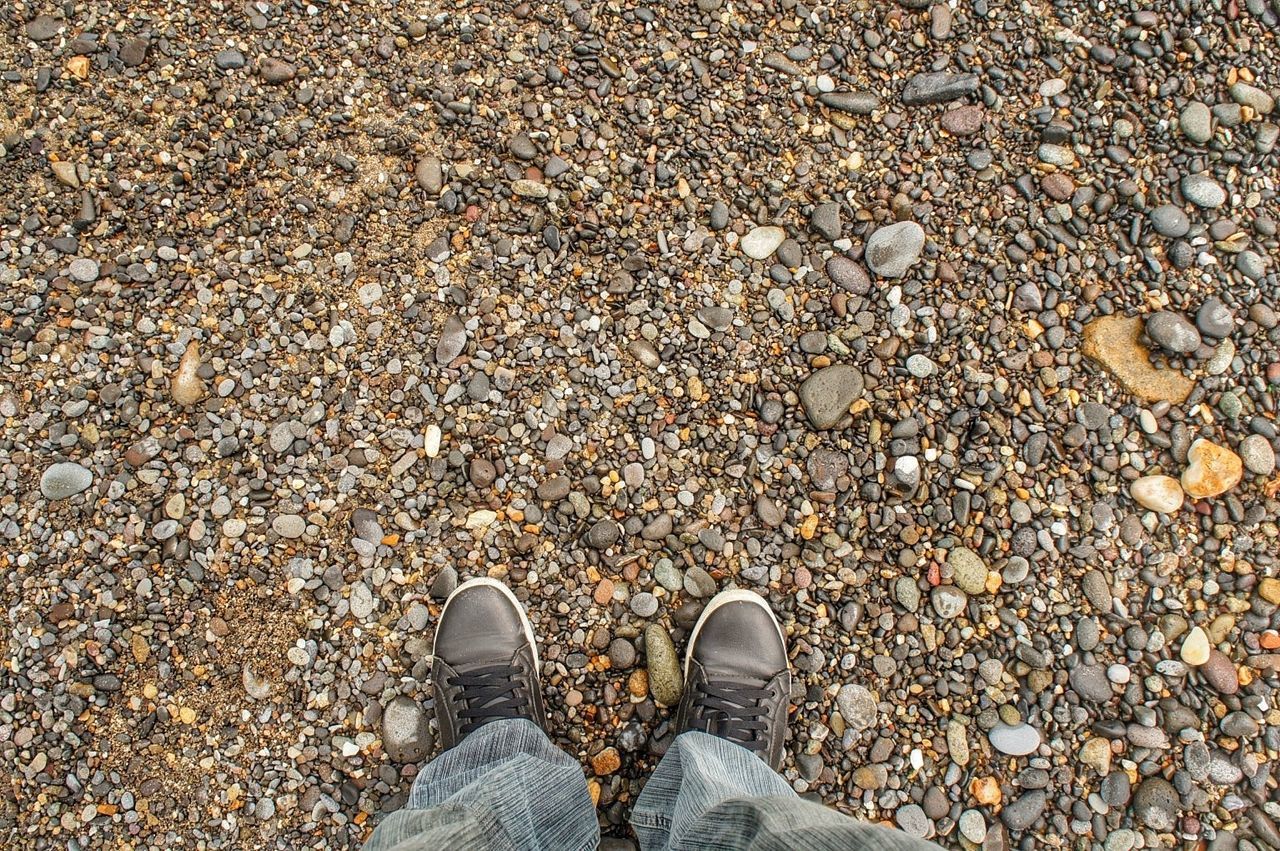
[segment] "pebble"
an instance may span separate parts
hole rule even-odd
[[[1199,207],[1209,209],[1215,209],[1223,206],[1227,200],[1227,193],[1215,180],[1205,175],[1188,175],[1183,178],[1180,185],[1183,196],[1191,203]]]
[[[511,190],[515,196],[539,200],[549,198],[550,193],[550,189],[544,184],[538,181],[529,179],[519,179],[511,183]]]
[[[945,735],[949,754],[954,763],[961,766],[968,765],[970,758],[970,751],[967,734],[967,729],[965,725],[955,720],[948,722]]]
[[[864,386],[863,376],[857,369],[844,365],[834,365],[820,369],[808,377],[799,388],[798,394],[811,425],[816,429],[823,430],[832,428],[844,418],[851,406],[862,394]]]
[[[717,583],[705,569],[695,565],[687,570],[684,575],[683,588],[691,596],[695,598],[708,598],[714,595],[718,589]]]
[[[1179,238],[1186,235],[1190,231],[1191,225],[1190,219],[1181,208],[1171,204],[1156,206],[1151,212],[1150,217],[1152,226],[1159,235],[1171,238]]]
[[[364,582],[358,582],[351,586],[349,601],[352,616],[359,620],[366,620],[373,612],[377,606],[376,600],[370,588]]]
[[[215,66],[221,70],[232,70],[243,68],[247,63],[245,56],[238,50],[232,48],[228,48],[219,51],[215,54],[214,61]]]
[[[1104,613],[1112,611],[1113,597],[1109,583],[1105,575],[1100,570],[1092,569],[1085,573],[1081,584],[1085,597],[1098,612]]]
[[[651,624],[644,632],[649,689],[654,699],[660,704],[671,707],[678,705],[683,688],[683,679],[679,659],[670,637],[659,624]]]
[[[1188,464],[1181,477],[1181,485],[1186,494],[1194,499],[1204,499],[1221,495],[1236,486],[1243,477],[1243,464],[1241,458],[1229,449],[1202,438],[1192,442],[1187,454]]]
[[[978,809],[967,809],[961,813],[957,823],[960,834],[967,840],[975,845],[982,843],[987,834],[987,824],[983,815]]]
[[[924,248],[925,236],[923,228],[915,222],[905,221],[882,227],[876,230],[867,241],[864,253],[864,259],[871,271],[883,278],[901,278],[917,263]]]
[[[1267,116],[1274,110],[1275,100],[1271,95],[1259,88],[1243,81],[1237,81],[1230,86],[1229,91],[1231,98],[1237,103],[1251,108],[1256,115]]]
[[[906,361],[906,367],[909,373],[917,378],[927,378],[933,375],[937,369],[933,361],[925,355],[916,353],[908,357]]]
[[[906,576],[897,578],[894,584],[894,595],[898,602],[907,610],[913,612],[918,611],[921,593],[914,579]]]
[[[903,90],[902,98],[904,105],[913,106],[940,103],[958,99],[974,93],[978,90],[979,78],[975,73],[924,72],[915,75],[909,79]]]
[[[1028,724],[1020,724],[1012,726],[1002,724],[989,731],[988,737],[993,747],[1002,753],[1012,756],[1024,756],[1035,752],[1039,747],[1041,740],[1040,733]]]
[[[1210,648],[1207,657],[1200,669],[1200,673],[1211,686],[1219,693],[1223,695],[1235,695],[1239,690],[1240,686],[1238,674],[1234,665],[1226,655],[1216,649]]]
[[[40,490],[44,498],[54,501],[66,499],[82,492],[89,488],[93,481],[92,472],[76,462],[58,462],[46,468],[40,479]]]
[[[1094,664],[1080,664],[1071,670],[1069,680],[1072,690],[1085,699],[1096,702],[1107,702],[1114,696],[1111,684],[1103,666]]]
[[[429,756],[434,745],[427,714],[418,702],[404,696],[396,696],[383,707],[381,729],[383,748],[392,760],[399,763],[420,763]]]
[[[878,710],[876,698],[868,689],[858,684],[848,683],[841,686],[836,697],[837,708],[848,729],[858,733],[870,728],[877,722]]]
[[[1087,740],[1079,752],[1079,761],[1095,770],[1099,776],[1104,777],[1109,773],[1112,761],[1112,755],[1111,744],[1109,740],[1099,736]]]
[[[858,263],[848,258],[838,255],[828,260],[825,269],[828,276],[837,287],[858,295],[866,295],[870,289],[870,278]]]
[[[1041,162],[1061,168],[1069,168],[1074,166],[1076,162],[1075,154],[1070,148],[1050,143],[1043,143],[1037,147],[1037,157]]]
[[[266,82],[273,85],[279,85],[293,80],[297,74],[297,70],[294,65],[276,57],[264,56],[259,61],[259,72]]]
[[[713,204],[709,216],[709,224],[712,229],[717,231],[721,231],[728,225],[729,217],[729,209],[723,200],[717,199]]]
[[[1205,664],[1209,660],[1210,652],[1210,644],[1206,633],[1201,627],[1195,626],[1188,632],[1181,646],[1180,657],[1183,662],[1194,667],[1198,667]]]
[[[25,31],[28,38],[36,42],[44,42],[56,37],[65,27],[65,22],[48,14],[39,14],[26,24]]]
[[[1216,339],[1222,339],[1228,336],[1234,329],[1234,318],[1230,310],[1217,297],[1210,297],[1204,301],[1196,314],[1196,326],[1203,335]]]
[[[820,94],[817,98],[821,104],[836,110],[853,115],[867,115],[879,108],[880,104],[879,98],[872,93],[866,92],[834,91]]]
[[[1000,813],[1001,820],[1006,828],[1015,831],[1026,830],[1036,823],[1044,811],[1048,800],[1047,793],[1039,789],[1024,792],[1005,806]]]
[[[630,607],[633,613],[640,617],[645,618],[652,617],[657,611],[659,606],[657,598],[653,594],[646,592],[641,592],[632,596],[630,600]]]
[[[947,558],[947,564],[953,572],[955,584],[968,595],[973,596],[985,593],[988,569],[984,561],[977,554],[968,548],[959,547],[950,551]]]
[[[73,279],[83,282],[92,282],[98,280],[100,265],[94,260],[87,258],[74,258],[69,265],[69,273]]]
[[[301,516],[294,514],[283,514],[275,517],[272,521],[272,528],[280,536],[287,539],[296,539],[302,537],[306,529],[306,522]]]
[[[1130,495],[1138,504],[1147,509],[1167,514],[1177,513],[1181,508],[1184,501],[1183,488],[1177,479],[1162,475],[1150,475],[1137,478],[1130,485]]]
[[[1156,368],[1151,365],[1148,350],[1137,340],[1143,324],[1141,319],[1136,317],[1106,316],[1095,320],[1084,328],[1083,354],[1102,365],[1127,391],[1146,403],[1165,401],[1180,405],[1191,394],[1194,383],[1176,370]]]
[[[440,160],[434,156],[427,156],[419,159],[415,167],[414,174],[419,186],[431,196],[438,196],[444,188],[444,177]]]
[[[939,586],[931,591],[930,602],[935,613],[944,620],[952,620],[961,614],[965,609],[968,602],[967,597],[962,590],[949,586]]]
[[[201,361],[198,342],[191,341],[187,346],[170,381],[170,394],[174,401],[180,405],[190,407],[202,401],[207,394],[207,388],[198,373]]]
[[[943,129],[951,134],[961,137],[971,136],[980,132],[985,121],[985,114],[982,107],[974,105],[963,105],[949,109],[943,113],[940,122]]]
[[[1201,346],[1202,340],[1200,334],[1194,325],[1182,315],[1171,311],[1159,311],[1149,316],[1146,321],[1146,333],[1156,343],[1166,350],[1177,353],[1193,353]]]
[[[839,204],[832,202],[826,202],[815,206],[810,219],[810,226],[815,233],[827,240],[837,240],[841,235],[842,227]]]
[[[909,804],[899,808],[895,814],[895,821],[900,829],[909,836],[923,839],[930,835],[932,828],[931,822],[921,807],[916,804]]]
[[[1173,829],[1178,815],[1179,801],[1178,793],[1168,781],[1160,777],[1152,776],[1142,781],[1133,795],[1132,808],[1135,817],[1140,824],[1158,831],[1168,831]]]
[[[520,160],[527,161],[531,161],[536,159],[538,155],[538,150],[528,135],[522,132],[514,135],[508,140],[507,145],[508,149],[513,156]]]
[[[753,229],[742,238],[740,248],[745,255],[756,260],[763,260],[773,255],[786,238],[786,232],[781,227],[771,226],[761,226]]]
[[[592,770],[598,776],[606,776],[615,772],[621,767],[621,759],[619,753],[615,748],[609,747],[592,757]]]
[[[1200,102],[1192,101],[1184,107],[1179,117],[1179,125],[1182,132],[1191,142],[1200,145],[1207,143],[1212,137],[1212,115],[1208,106]]]
[[[1241,461],[1244,468],[1254,475],[1269,476],[1276,471],[1276,455],[1270,441],[1261,434],[1252,434],[1243,439],[1238,448]]]
[[[587,533],[586,538],[587,544],[594,549],[601,550],[607,549],[619,540],[621,530],[617,523],[611,520],[600,520],[591,527]]]
[[[73,188],[80,188],[80,181],[75,164],[67,161],[58,161],[51,163],[51,168],[57,181],[66,186]]]

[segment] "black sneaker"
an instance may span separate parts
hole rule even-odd
[[[779,624],[765,600],[752,591],[738,589],[721,591],[711,600],[699,618],[690,637],[685,666],[684,692],[675,719],[675,731],[697,730],[719,736],[755,752],[776,771],[781,768],[791,682],[784,635]]]
[[[434,639],[432,673],[437,721],[443,748],[452,748],[468,734],[491,721],[520,718],[529,719],[545,729],[546,723],[539,683],[539,659],[531,625],[519,602],[507,587],[494,579],[476,578],[463,583],[450,594],[440,615]]]

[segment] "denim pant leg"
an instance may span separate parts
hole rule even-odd
[[[718,737],[691,731],[677,737],[637,799],[631,820],[643,851],[866,851],[940,851],[933,843],[910,837],[900,832],[862,823],[826,807],[800,799],[784,779],[748,750]]]
[[[478,729],[425,766],[415,780],[406,807],[384,818],[364,847],[364,851],[440,851],[456,849],[490,849],[494,851],[587,851],[598,846],[599,830],[595,811],[580,764],[553,744],[535,723],[519,719],[493,722]]]

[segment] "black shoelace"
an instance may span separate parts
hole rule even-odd
[[[521,668],[510,665],[493,665],[470,670],[448,678],[448,685],[462,690],[461,699],[465,705],[459,713],[459,719],[463,722],[458,733],[465,735],[490,722],[503,719],[532,718],[529,698],[525,697],[522,681],[524,673]]]
[[[762,751],[767,745],[768,708],[761,703],[773,696],[771,690],[734,682],[721,681],[699,683],[694,701],[695,717],[691,722],[691,727],[734,742],[752,751]]]

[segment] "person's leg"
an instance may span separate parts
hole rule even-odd
[[[449,598],[439,619],[433,651],[432,682],[443,753],[424,767],[414,784],[405,808],[384,818],[370,838],[364,851],[426,851],[430,849],[493,849],[497,851],[585,851],[596,848],[600,837],[595,811],[580,765],[548,740],[538,680],[538,655],[531,628],[521,606],[505,587],[491,580],[473,580],[460,586]]]
[[[639,796],[630,819],[643,851],[704,851],[793,851],[937,851],[937,845],[895,831],[859,822],[832,809],[799,798],[783,778],[752,752],[727,740],[696,731],[679,734]]]
[[[708,604],[690,636],[685,666],[685,688],[674,725],[680,732],[636,802],[631,820],[643,851],[705,851],[779,851],[802,848],[812,851],[924,851],[938,846],[901,833],[861,823],[828,808],[800,799],[777,771],[782,761],[790,687],[789,669],[782,630],[764,600],[750,591],[721,592]]]

